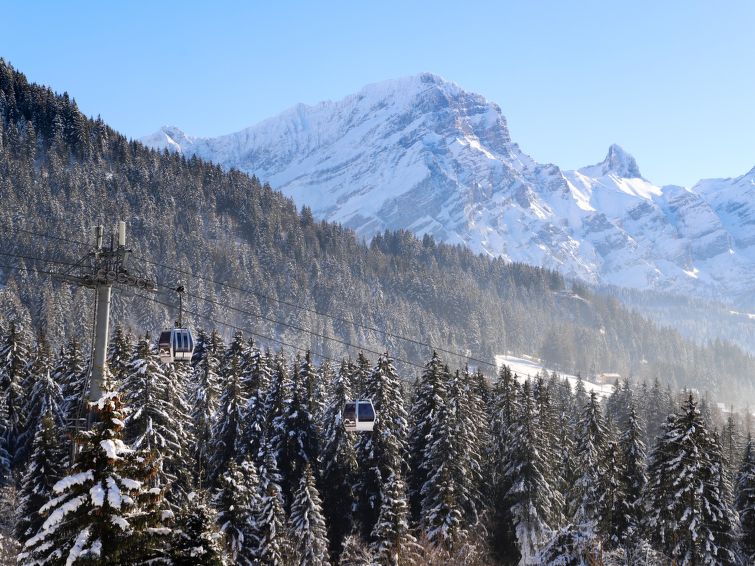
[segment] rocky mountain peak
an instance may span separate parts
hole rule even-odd
[[[634,157],[617,144],[612,144],[609,148],[605,158],[601,163],[579,170],[591,176],[603,176],[612,174],[622,178],[642,178],[642,177]]]

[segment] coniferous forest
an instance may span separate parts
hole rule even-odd
[[[1,547],[4,563],[35,564],[381,564],[745,564],[755,559],[755,462],[749,420],[734,413],[722,414],[691,392],[673,392],[659,383],[618,382],[612,395],[603,401],[580,382],[574,387],[554,373],[522,381],[504,366],[496,377],[449,367],[434,353],[413,385],[403,382],[388,353],[372,361],[364,357],[316,364],[309,353],[293,356],[261,349],[238,333],[226,344],[216,332],[201,332],[191,363],[162,365],[150,336],[136,337],[117,327],[109,349],[109,375],[102,398],[94,403],[82,403],[89,367],[81,345],[74,339],[54,353],[42,334],[34,341],[19,325],[3,322],[0,345],[2,506]],[[345,401],[356,398],[373,399],[377,418],[373,432],[346,433],[341,416]]]
[[[404,232],[386,232],[366,244],[342,226],[318,221],[258,179],[192,158],[149,150],[79,112],[73,99],[38,86],[0,59],[0,405],[1,553],[6,563],[35,564],[609,564],[747,564],[755,559],[755,462],[748,418],[720,411],[704,391],[718,391],[718,400],[741,402],[753,393],[754,359],[727,342],[694,343],[669,328],[659,328],[614,300],[550,271],[481,256]],[[124,218],[129,223],[130,268],[160,282],[159,293],[114,292],[108,378],[103,397],[89,404],[91,293],[51,279],[91,251],[90,227]],[[606,400],[553,374],[522,381],[506,368],[491,370],[494,355],[508,352],[540,356],[548,366],[574,373],[618,372],[625,377]],[[168,290],[186,285],[186,321],[198,334],[193,360],[183,364],[160,364],[154,338],[159,330],[173,325],[175,298]],[[348,399],[371,399],[377,414],[373,433],[346,433],[340,413]]]

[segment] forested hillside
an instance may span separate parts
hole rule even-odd
[[[653,383],[623,381],[605,401],[553,373],[522,382],[505,366],[497,377],[450,367],[433,353],[410,393],[389,355],[317,364],[309,353],[295,356],[262,350],[239,332],[226,344],[218,334],[201,332],[192,363],[162,364],[151,341],[116,329],[109,350],[110,375],[102,398],[94,404],[81,403],[89,370],[80,344],[71,339],[56,356],[42,337],[34,341],[20,326],[0,320],[0,509],[0,563],[29,566],[73,564],[231,566],[326,566],[515,565],[601,564],[606,566],[694,564],[739,565],[755,560],[755,461],[748,417],[721,414],[705,399]],[[345,431],[342,412],[348,399],[372,399],[375,408],[374,431],[355,433]]]
[[[127,220],[130,243],[135,253],[130,265],[171,286],[181,281],[194,296],[188,302],[190,324],[208,326],[207,317],[328,355],[344,355],[345,346],[323,335],[418,363],[431,352],[426,346],[396,338],[402,336],[491,362],[495,353],[541,354],[564,371],[608,371],[712,390],[723,396],[740,399],[752,393],[753,359],[725,343],[706,348],[691,344],[673,330],[659,329],[613,301],[580,289],[576,295],[560,275],[545,270],[477,256],[464,249],[417,239],[404,231],[380,234],[367,246],[342,226],[314,221],[309,210],[297,211],[292,202],[252,177],[192,158],[153,151],[116,133],[101,120],[83,117],[70,97],[30,83],[7,63],[0,62],[0,247],[0,283],[0,310],[8,320],[20,319],[44,331],[55,344],[67,336],[87,334],[91,318],[89,292],[54,283],[43,271],[55,270],[57,265],[28,258],[76,261],[88,248],[70,243],[89,241],[92,224]],[[154,333],[174,320],[175,310],[116,290],[112,315],[115,322]],[[188,276],[153,264],[150,260],[193,274]],[[63,241],[32,235],[29,231],[59,236]],[[417,373],[408,366],[400,368],[407,379]],[[218,281],[249,291],[244,293],[209,281]],[[159,295],[160,302],[174,303],[172,295]]]

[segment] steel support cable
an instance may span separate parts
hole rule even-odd
[[[212,299],[187,292],[183,292],[188,296],[232,311],[296,330],[322,339],[332,341],[347,347],[359,350],[379,356],[383,354],[383,352],[360,346],[335,337],[326,335],[275,319],[267,317],[263,315],[228,305]],[[423,366],[410,361],[399,358],[392,358],[396,361],[421,369],[425,369]],[[158,284],[159,286],[173,290],[170,286]]]

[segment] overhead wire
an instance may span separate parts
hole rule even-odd
[[[179,268],[136,255],[132,253],[130,258],[140,261],[197,279],[239,292],[252,295],[290,307],[369,331],[439,352],[497,369],[497,364],[459,352],[437,346],[412,338],[334,315],[315,309],[280,299],[252,289],[245,288],[190,272]],[[11,229],[39,236],[83,245],[87,245],[86,243],[76,240],[33,231],[13,226]],[[333,338],[323,337],[327,339],[339,340]],[[255,316],[253,313],[245,313]],[[227,308],[234,308],[223,305]]]
[[[379,333],[391,338],[407,342],[443,353],[472,361],[484,365],[497,368],[496,364],[488,361],[433,345],[419,340],[394,333],[323,312],[318,310],[279,299],[251,289],[247,289],[189,272],[176,267],[164,264],[139,256],[132,256],[132,258],[141,261],[217,285],[226,288],[247,294],[254,295],[258,297],[285,305],[289,307],[301,310],[373,332]]]
[[[268,317],[264,315],[242,309],[225,304],[210,298],[194,294],[184,291],[185,295],[235,312],[253,317],[286,327],[326,340],[332,341],[347,347],[359,350],[379,356],[384,353],[355,344],[349,342],[338,338],[306,329],[296,325]],[[409,365],[424,369],[424,367],[413,362],[396,357],[393,360]],[[175,290],[170,286],[158,283],[158,286],[170,289]]]

